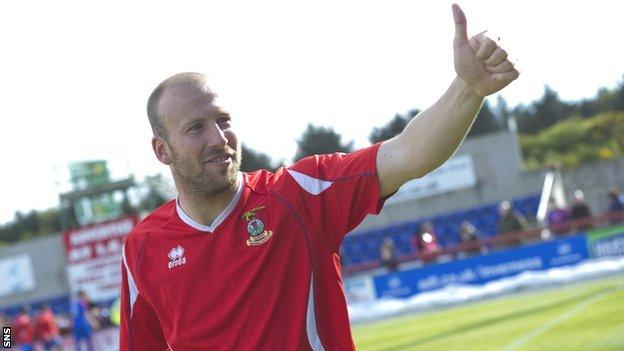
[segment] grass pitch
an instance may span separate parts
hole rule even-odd
[[[620,351],[624,350],[624,276],[620,275],[595,281],[580,283],[542,291],[517,294],[492,300],[425,313],[398,317],[373,323],[353,326],[353,331],[356,347],[360,351],[374,350],[463,351],[475,350],[526,351]]]

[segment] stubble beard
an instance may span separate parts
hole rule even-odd
[[[241,164],[241,153],[240,148],[235,153],[232,159],[232,166],[223,171],[218,169],[210,171],[206,169],[205,165],[199,163],[199,173],[194,169],[187,160],[183,160],[174,152],[172,152],[173,160],[171,170],[178,186],[189,196],[199,199],[204,199],[213,197],[229,189],[235,184]]]

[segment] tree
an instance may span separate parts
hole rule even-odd
[[[624,111],[624,76],[623,76],[621,81],[619,82],[614,94],[615,96],[614,107],[616,111]]]
[[[406,117],[407,115],[408,120],[410,120],[414,118],[416,116],[421,112],[421,110],[417,108],[413,108],[408,111]]]
[[[38,213],[40,224],[40,228],[41,232],[46,233],[55,233],[60,231],[61,229],[60,212],[58,208],[52,208],[45,210]]]
[[[509,129],[509,122],[512,117],[512,112],[509,108],[507,101],[500,95],[498,95],[496,103],[496,107],[494,108],[494,112],[500,125],[501,129]]]
[[[160,173],[152,176],[146,176],[141,185],[146,189],[146,191],[140,200],[138,207],[140,211],[150,212],[152,211],[171,199],[171,185],[167,179]]]
[[[294,159],[296,161],[307,156],[318,154],[328,154],[336,152],[349,152],[353,151],[353,141],[344,144],[342,143],[340,134],[336,133],[332,128],[319,126],[318,127],[311,124],[308,124],[307,128],[297,142],[298,146]]]
[[[624,79],[619,82],[615,89],[611,90],[603,87],[599,89],[595,97],[581,100],[582,101],[575,103],[577,112],[584,118],[591,117],[604,112],[615,112],[624,111]]]
[[[32,210],[25,214],[19,211],[16,212],[13,220],[0,226],[0,242],[13,242],[60,232],[60,216],[58,208],[51,208],[43,211]]]
[[[587,162],[604,159],[611,159],[615,157],[621,157],[624,153],[624,112],[605,112],[589,118],[572,117],[560,122],[541,132],[533,135],[525,135],[520,137],[522,149],[526,164],[529,169],[534,169],[551,164],[559,164],[565,167],[574,167]]]
[[[18,241],[20,237],[20,233],[14,221],[6,223],[0,227],[0,241],[5,242],[13,242]]]
[[[593,116],[598,113],[598,108],[596,104],[595,100],[589,99],[584,99],[578,103],[578,108],[579,112],[582,117],[589,117]]]
[[[501,130],[501,126],[498,121],[496,117],[492,111],[487,100],[483,104],[471,129],[468,134],[468,137],[472,137],[498,131]]]
[[[421,111],[418,109],[412,109],[404,116],[397,113],[392,120],[385,125],[381,127],[375,127],[368,137],[369,141],[373,144],[378,142],[387,140],[402,132],[412,118],[414,118]]]
[[[520,131],[524,133],[533,134],[543,130],[572,115],[576,110],[574,105],[561,101],[557,93],[546,85],[543,96],[538,100],[534,102],[527,108],[520,106],[514,110],[518,118],[518,123]]]
[[[248,172],[264,169],[274,171],[275,169],[269,156],[263,153],[255,151],[246,147],[243,143],[242,148],[242,158],[241,171]]]

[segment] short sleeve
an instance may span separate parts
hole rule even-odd
[[[121,268],[122,272],[122,283],[120,309],[121,314],[120,319],[120,351],[153,351],[170,350],[167,343],[157,316],[149,304],[138,291],[131,272],[128,268],[124,249],[124,255]]]
[[[329,238],[337,248],[340,244],[345,234],[349,232],[362,222],[368,214],[378,214],[382,207],[384,199],[380,199],[380,187],[377,173],[376,158],[380,143],[371,146],[349,154],[337,153],[326,155],[317,155],[304,158],[286,169],[290,194],[300,211],[304,213],[311,224]]]

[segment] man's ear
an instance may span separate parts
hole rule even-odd
[[[170,150],[164,138],[156,136],[152,137],[152,147],[155,154],[158,160],[162,163],[166,165],[171,165],[172,161]]]

